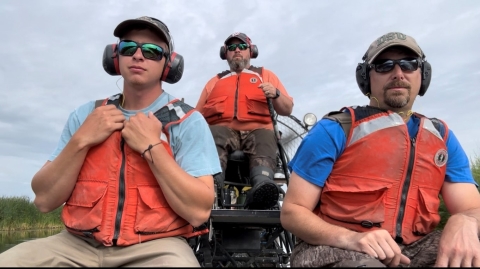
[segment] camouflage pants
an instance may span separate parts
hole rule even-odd
[[[326,246],[314,246],[301,241],[295,247],[291,255],[291,267],[332,267],[347,266],[352,267],[351,265],[357,266],[360,265],[359,261],[364,261],[368,267],[380,267],[373,264],[378,263],[376,259],[367,254],[359,252],[347,250]],[[436,260],[438,247],[441,234],[441,230],[436,230],[417,241],[408,245],[400,245],[403,254],[411,260],[410,266],[400,265],[400,267],[433,267]],[[352,261],[358,261],[355,263]]]
[[[257,129],[250,131],[237,131],[224,126],[211,125],[210,128],[215,142],[221,165],[222,171],[226,170],[228,158],[229,154],[236,150],[242,150],[248,157],[250,161],[249,168],[251,169],[256,166],[263,166],[268,167],[274,170],[276,166],[276,159],[277,147],[273,130],[263,129]]]

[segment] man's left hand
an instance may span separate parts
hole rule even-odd
[[[122,130],[122,136],[127,144],[134,150],[139,153],[143,153],[147,149],[150,144],[155,144],[161,142],[160,138],[162,130],[162,123],[156,118],[152,112],[148,112],[148,116],[142,112],[138,112],[137,114],[124,121],[124,127]]]
[[[461,214],[457,214],[450,217],[445,226],[439,243],[439,247],[435,267],[480,267],[480,244],[478,236],[478,226],[475,218]]]

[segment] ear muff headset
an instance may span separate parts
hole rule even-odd
[[[362,59],[363,61],[362,63],[358,63],[356,70],[356,78],[357,84],[364,95],[369,96],[370,92],[371,92],[369,75],[370,69],[366,61],[367,55],[366,52]],[[421,64],[421,86],[419,91],[419,95],[422,96],[425,94],[429,86],[431,80],[432,70],[430,63],[425,60],[426,56],[422,51]]]
[[[160,80],[165,82],[171,84],[177,83],[182,77],[184,69],[184,60],[183,56],[175,52],[174,51],[173,37],[168,33],[170,40],[169,44],[170,54],[166,59],[163,72]],[[103,55],[102,64],[105,71],[109,74],[113,76],[117,75],[121,75],[119,67],[119,64],[117,52],[117,44],[110,44],[105,47]],[[154,18],[151,19],[158,21],[164,25],[162,22]]]
[[[247,42],[249,46],[250,52],[250,58],[253,59],[257,58],[258,56],[258,47],[255,45],[253,43],[252,45],[250,40],[247,41]],[[222,60],[226,60],[226,54],[227,50],[226,48],[226,44],[224,44],[224,45],[220,47],[220,54],[219,52],[220,57]]]

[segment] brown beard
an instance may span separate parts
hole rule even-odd
[[[395,80],[386,84],[383,89],[384,91],[384,101],[389,107],[396,108],[401,108],[407,105],[410,101],[410,94],[411,88],[410,84],[404,81],[396,80]],[[407,96],[405,98],[401,95],[387,95],[389,89],[391,89],[392,88],[406,88],[408,92]]]
[[[241,58],[242,59],[231,59],[227,60],[227,61],[229,65],[231,70],[234,71],[241,71],[247,67],[250,60]]]

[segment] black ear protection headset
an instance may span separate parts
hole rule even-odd
[[[250,58],[253,59],[257,58],[258,56],[258,47],[252,43],[249,37],[247,37],[247,44],[249,45],[250,53]],[[226,60],[227,45],[225,43],[224,45],[220,47],[220,57],[222,60]]]
[[[183,74],[184,66],[184,61],[183,56],[175,52],[174,53],[174,48],[173,39],[167,27],[164,23],[157,19],[150,17],[151,19],[156,21],[163,25],[167,31],[169,42],[168,46],[169,54],[166,59],[163,72],[160,80],[170,84],[174,84],[180,80]],[[120,73],[118,57],[117,50],[118,44],[110,44],[105,47],[102,62],[104,70],[109,74],[113,76],[117,75],[121,75]]]
[[[358,64],[356,70],[356,80],[359,87],[363,94],[369,97],[371,91],[369,74],[370,70],[369,65],[367,62],[367,58],[368,50],[362,58],[363,62]],[[422,50],[420,66],[421,70],[421,86],[419,91],[419,95],[422,96],[425,94],[429,86],[431,79],[432,71],[430,63],[425,60],[426,57]]]

